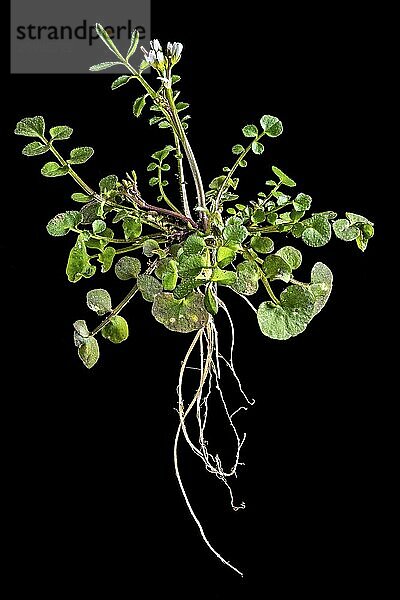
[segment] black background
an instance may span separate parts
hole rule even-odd
[[[46,180],[39,175],[42,157],[27,159],[20,156],[22,138],[15,138],[10,171],[14,174],[12,194],[22,226],[15,225],[3,248],[12,248],[9,282],[14,308],[5,314],[14,331],[10,365],[12,388],[7,396],[6,437],[7,522],[11,533],[7,547],[15,597],[25,589],[40,591],[43,597],[59,597],[61,592],[104,593],[109,597],[158,597],[157,587],[177,598],[282,597],[295,591],[319,598],[344,589],[353,592],[376,583],[380,528],[377,500],[381,480],[378,450],[381,424],[376,396],[370,393],[376,383],[377,326],[371,317],[376,299],[373,282],[382,227],[364,255],[354,245],[335,240],[317,251],[304,247],[303,278],[318,259],[334,270],[335,283],[331,301],[303,335],[284,343],[262,338],[253,314],[227,290],[224,295],[237,325],[237,368],[256,405],[238,419],[240,430],[248,432],[243,457],[246,465],[234,487],[239,499],[246,500],[247,510],[232,514],[225,491],[182,446],[182,474],[194,506],[212,543],[226,558],[246,571],[244,581],[218,562],[204,546],[182,500],[173,474],[172,443],[177,422],[175,389],[179,365],[190,338],[169,333],[151,319],[149,305],[136,301],[125,311],[132,331],[129,341],[117,347],[102,342],[101,363],[88,373],[77,359],[70,324],[79,317],[91,320],[83,299],[93,283],[68,284],[63,269],[71,242],[51,239],[44,230],[48,219],[71,205],[68,199],[75,187],[63,178]],[[230,2],[190,4],[153,2],[152,37],[183,41],[185,49],[178,71],[182,76],[182,99],[191,103],[190,137],[206,182],[229,163],[231,145],[242,142],[239,128],[266,113],[276,115],[284,122],[284,135],[268,143],[264,157],[255,157],[242,177],[243,199],[251,198],[269,177],[271,164],[276,164],[298,182],[298,189],[314,196],[314,209],[359,212],[376,222],[378,214],[370,183],[374,176],[376,131],[367,125],[375,99],[370,73],[375,51],[371,15],[349,17],[342,5],[319,12],[262,9],[256,1],[234,8]],[[92,145],[96,156],[79,171],[92,185],[106,174],[136,169],[146,189],[148,155],[168,140],[167,134],[131,117],[132,87],[110,92],[111,75],[88,76],[11,76],[9,90],[12,99],[9,130],[25,115],[44,114],[49,126],[66,123],[74,127],[73,146]],[[108,275],[95,281],[120,299],[127,286]],[[230,437],[215,428],[210,433],[226,453]],[[99,61],[109,57],[99,43]],[[234,387],[226,386],[235,403]]]

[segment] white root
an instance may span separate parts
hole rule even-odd
[[[197,332],[181,364],[177,389],[178,399],[178,411],[180,420],[175,439],[174,450],[174,462],[176,476],[183,496],[190,513],[197,526],[204,541],[211,551],[225,564],[239,574],[244,575],[228,562],[212,547],[205,534],[202,525],[192,509],[181,479],[178,464],[178,443],[182,432],[189,447],[203,462],[207,471],[211,473],[221,480],[228,489],[231,507],[236,511],[245,507],[243,501],[239,506],[235,505],[233,494],[227,478],[237,475],[237,466],[245,464],[240,462],[240,453],[247,434],[239,435],[233,420],[237,413],[249,407],[243,405],[231,412],[221,386],[221,378],[220,359],[227,366],[237,383],[240,392],[248,405],[254,404],[254,400],[248,398],[243,389],[239,378],[234,367],[233,359],[235,340],[235,330],[231,316],[225,304],[218,298],[219,304],[227,316],[231,331],[231,340],[229,361],[219,352],[218,333],[215,324],[214,319],[210,318],[209,323]],[[218,392],[218,396],[222,404],[230,428],[234,434],[236,450],[233,465],[230,469],[225,470],[218,454],[213,455],[209,451],[209,444],[205,437],[206,426],[209,413],[209,403],[214,389]],[[183,391],[185,373],[189,368],[199,372],[199,382],[198,387],[190,403],[185,407]],[[191,440],[186,425],[186,419],[195,406],[198,429],[198,441],[197,445]],[[193,367],[188,364],[191,357],[196,349],[199,345],[200,367]]]

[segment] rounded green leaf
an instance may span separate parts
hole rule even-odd
[[[55,162],[48,162],[42,167],[41,172],[42,175],[48,177],[56,177],[65,175],[68,173],[69,169],[68,165],[62,166]]]
[[[218,266],[213,269],[212,277],[211,275],[211,281],[216,282],[222,285],[233,285],[236,281],[236,272],[232,271],[220,269]]]
[[[266,254],[272,252],[274,248],[274,243],[272,239],[268,237],[264,237],[260,235],[257,235],[252,237],[251,241],[251,245],[252,249],[261,254]]]
[[[203,238],[197,234],[192,234],[186,239],[184,243],[183,248],[184,253],[188,255],[193,255],[200,254],[206,249],[206,244]]]
[[[275,254],[279,256],[290,266],[291,270],[298,269],[302,262],[302,255],[300,251],[295,248],[291,246],[286,246],[279,249]]]
[[[261,125],[263,129],[269,137],[275,137],[280,136],[283,130],[283,126],[280,120],[276,117],[269,115],[264,115],[260,120]]]
[[[238,264],[236,274],[236,281],[232,285],[232,289],[241,294],[246,295],[251,295],[255,294],[258,290],[259,282],[259,271],[258,267],[255,262],[251,261],[244,261]]]
[[[189,295],[190,293],[201,285],[202,281],[199,280],[193,277],[189,277],[191,278],[184,279],[176,286],[173,292],[174,298],[181,300]]]
[[[227,266],[233,262],[236,256],[236,252],[232,249],[228,247],[222,246],[218,248],[217,253],[217,260],[219,267],[223,268]]]
[[[296,184],[294,180],[288,177],[285,173],[275,166],[272,166],[272,170],[274,173],[279,179],[282,184],[289,187],[293,187],[297,185]]]
[[[98,343],[96,339],[92,336],[87,338],[79,345],[78,350],[78,354],[84,365],[90,370],[97,362],[100,356]]]
[[[369,223],[363,223],[362,225],[361,223],[361,228],[363,235],[367,240],[371,239],[374,235],[374,227]]]
[[[23,148],[22,153],[23,155],[28,156],[35,156],[40,155],[45,153],[49,150],[49,146],[37,141],[35,141],[28,144]]]
[[[143,275],[138,275],[137,280],[138,289],[142,292],[143,299],[149,302],[153,302],[156,296],[163,291],[163,287],[161,283],[156,278],[151,275],[147,274],[141,274]]]
[[[143,245],[143,253],[146,257],[150,258],[151,257],[155,254],[159,253],[160,249],[160,247],[157,241],[152,239],[146,239]]]
[[[293,201],[293,206],[296,211],[305,211],[310,209],[312,203],[312,199],[311,196],[301,193],[296,196],[296,197]]]
[[[142,223],[138,218],[134,217],[127,217],[123,219],[123,229],[126,241],[130,241],[140,236],[142,232]]]
[[[261,155],[264,151],[264,145],[259,142],[254,141],[252,144],[252,151],[257,155]]]
[[[252,221],[257,224],[260,223],[264,222],[266,218],[266,215],[264,210],[260,208],[256,208],[254,211],[254,213],[252,215]]]
[[[156,296],[152,309],[152,313],[155,319],[171,331],[186,333],[202,328],[208,323],[209,315],[204,304],[204,297],[202,293],[198,292],[193,292],[188,296],[182,300],[178,300],[170,293],[164,292]]]
[[[263,334],[273,339],[282,340],[286,340],[303,332],[306,328],[313,315],[314,299],[311,293],[307,290],[298,285],[291,285],[280,294],[280,304],[277,305],[270,301],[262,303],[258,310],[258,320],[260,328]]]
[[[291,267],[283,258],[276,254],[267,256],[263,263],[262,268],[266,276],[270,279],[280,278],[285,281],[289,281],[291,273]]]
[[[333,273],[326,265],[321,262],[317,262],[312,269],[311,274],[311,282],[308,288],[314,299],[314,306],[312,315],[313,317],[320,312],[328,300],[333,286]]]
[[[335,234],[338,239],[345,241],[352,241],[356,239],[359,235],[360,231],[358,227],[350,224],[350,222],[346,219],[339,219],[333,222],[333,229]]]
[[[215,316],[218,312],[218,303],[216,295],[211,285],[207,286],[207,287],[204,299],[204,305],[207,311],[213,316]]]
[[[135,257],[124,256],[118,260],[115,266],[115,273],[118,279],[122,280],[126,280],[133,279],[137,278],[141,270],[141,264],[139,260]]]
[[[87,303],[88,308],[96,313],[100,316],[103,316],[112,311],[112,303],[110,294],[106,290],[102,289],[95,289],[88,292],[86,297]]]
[[[319,215],[316,215],[301,224],[305,226],[301,236],[304,242],[311,247],[320,247],[328,243],[331,237],[331,227],[330,223],[326,218]]]
[[[78,147],[71,151],[69,160],[67,162],[71,164],[80,164],[84,163],[90,159],[94,152],[93,148],[89,147]]]
[[[45,130],[45,122],[43,116],[37,116],[33,117],[28,117],[23,119],[17,123],[14,133],[17,135],[22,135],[28,137],[43,137]]]
[[[92,229],[94,234],[100,234],[106,230],[107,227],[106,222],[100,219],[96,219],[92,224]]]
[[[106,193],[116,189],[118,181],[118,177],[116,175],[112,174],[107,176],[106,176],[100,180],[99,184],[100,192],[102,193]]]
[[[82,220],[82,214],[78,211],[67,211],[67,212],[58,214],[50,220],[46,227],[48,233],[53,236],[57,237],[66,235],[70,230],[76,227],[80,224]]]
[[[258,129],[255,125],[251,124],[247,125],[242,129],[242,131],[244,136],[247,137],[251,138],[252,137],[257,137],[258,133]]]
[[[74,193],[71,195],[71,199],[77,202],[84,203],[85,203],[92,199],[92,196],[87,195],[77,192],[79,193]]]
[[[207,266],[207,261],[205,256],[201,255],[192,255],[182,254],[179,258],[178,271],[180,276],[185,277],[195,277],[201,273],[202,269]]]
[[[241,219],[236,217],[230,217],[227,221],[227,223],[223,231],[223,237],[226,244],[230,244],[241,245],[244,240],[249,236],[248,232],[246,228],[242,223]]]
[[[69,282],[75,283],[79,281],[82,277],[89,278],[94,275],[96,268],[95,266],[90,264],[90,257],[87,252],[85,243],[82,237],[78,236],[76,243],[70,252],[66,270]]]
[[[86,321],[82,320],[78,320],[73,323],[74,330],[77,334],[79,337],[86,338],[90,336],[90,333],[87,326]]]
[[[238,144],[232,147],[232,153],[236,155],[238,155],[242,153],[245,149],[242,145]]]
[[[159,180],[158,179],[157,177],[153,177],[149,179],[149,185],[153,187],[157,185]]]
[[[70,138],[73,132],[73,128],[66,126],[55,126],[50,129],[50,133],[52,141],[59,140],[65,140]]]
[[[116,252],[115,248],[108,246],[98,257],[98,261],[102,264],[102,268],[101,269],[102,273],[105,273],[111,269]]]
[[[111,318],[110,322],[102,328],[101,332],[103,337],[116,344],[121,343],[127,339],[129,335],[129,329],[127,321],[121,316],[118,315]]]

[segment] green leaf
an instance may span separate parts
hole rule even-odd
[[[23,155],[28,156],[35,156],[43,154],[49,150],[49,146],[37,141],[35,141],[28,144],[23,148],[22,153]]]
[[[100,192],[102,193],[106,193],[116,189],[118,181],[118,177],[116,175],[112,174],[101,179],[99,183]]]
[[[42,167],[41,172],[42,175],[48,177],[55,177],[62,176],[67,174],[69,170],[69,166],[62,166],[55,162],[48,162]]]
[[[374,236],[374,228],[371,223],[365,223],[361,224],[361,230],[363,234],[364,238],[365,238],[368,240]]]
[[[161,162],[166,159],[173,150],[175,150],[175,147],[171,145],[167,145],[162,149],[153,153],[152,158]]]
[[[272,166],[272,170],[274,173],[279,179],[282,184],[289,187],[295,187],[296,185],[295,181],[288,177],[285,173],[275,166]]]
[[[92,197],[88,195],[86,195],[82,193],[73,193],[71,197],[72,199],[73,200],[77,202],[85,203],[92,199]]]
[[[74,329],[78,336],[82,338],[88,338],[90,335],[90,333],[85,320],[78,320],[73,323],[73,325]]]
[[[96,267],[90,264],[90,258],[87,252],[85,243],[80,235],[78,237],[76,243],[70,252],[66,270],[69,282],[75,283],[79,281],[82,277],[89,278],[93,276],[96,270]]]
[[[165,259],[166,261],[165,267],[163,271],[162,278],[163,289],[167,291],[172,291],[176,288],[178,277],[178,265],[176,261],[172,259]]]
[[[188,103],[183,102],[179,102],[176,104],[176,108],[178,112],[182,111],[188,108],[191,105]]]
[[[135,52],[137,48],[139,42],[140,36],[139,31],[135,29],[132,33],[131,35],[131,39],[129,48],[126,56],[126,60],[129,61],[129,60]]]
[[[305,227],[301,237],[306,244],[312,247],[320,247],[328,243],[331,237],[331,227],[329,222],[326,218],[319,215],[315,215],[301,224]]]
[[[247,161],[243,159],[243,160],[240,161],[239,164],[240,167],[245,168],[247,165]]]
[[[218,248],[217,253],[217,260],[219,267],[223,268],[227,266],[233,262],[235,260],[236,256],[236,252],[232,249],[228,247],[222,246]]]
[[[143,252],[145,256],[149,258],[153,256],[155,254],[159,254],[160,250],[160,247],[157,241],[152,239],[149,239],[144,241],[143,248]]]
[[[204,299],[204,305],[207,311],[213,316],[215,316],[218,312],[218,304],[216,296],[213,289],[211,285],[207,286],[207,287]]]
[[[263,263],[262,268],[265,274],[269,279],[273,279],[278,278],[283,280],[287,282],[290,280],[291,270],[290,266],[283,258],[276,254],[267,256]]]
[[[259,271],[258,267],[254,261],[244,261],[238,264],[236,273],[237,277],[236,281],[232,284],[232,288],[238,293],[244,295],[251,295],[255,294],[258,290],[259,282]]]
[[[204,327],[208,323],[209,316],[204,304],[204,297],[202,293],[198,292],[193,292],[188,296],[182,300],[178,300],[170,293],[164,292],[156,296],[152,309],[152,313],[155,319],[162,324],[168,329],[176,332],[187,333]]]
[[[150,163],[147,167],[147,171],[150,172],[157,169],[158,167],[159,166],[155,163],[154,162]]]
[[[354,225],[350,225],[350,222],[346,219],[339,219],[333,222],[332,226],[335,234],[338,239],[345,241],[352,241],[356,239],[359,235],[360,231],[358,227]]]
[[[174,85],[174,84],[179,82],[181,79],[182,78],[178,75],[172,75],[172,85]]]
[[[70,154],[70,158],[67,162],[70,164],[82,164],[88,161],[94,153],[93,148],[89,147],[80,147],[72,150]]]
[[[107,227],[106,223],[102,220],[100,219],[96,219],[92,224],[92,229],[94,234],[100,234],[105,231]]]
[[[156,296],[161,293],[163,290],[162,284],[154,276],[146,274],[141,274],[143,275],[138,275],[137,280],[138,289],[142,292],[143,299],[149,302],[153,302]]]
[[[249,235],[247,230],[242,223],[241,219],[234,217],[230,217],[227,221],[225,227],[223,231],[223,237],[225,241],[225,244],[234,244],[240,246]]]
[[[102,289],[95,289],[89,291],[86,296],[87,304],[88,308],[93,311],[99,316],[103,316],[112,311],[112,303],[110,294],[106,290]]]
[[[108,33],[100,23],[96,23],[96,31],[98,35],[100,38],[104,43],[116,56],[120,57],[120,54],[118,50]]]
[[[98,257],[98,261],[102,264],[101,273],[105,273],[111,269],[116,252],[115,248],[108,246]]]
[[[70,138],[73,132],[72,128],[68,126],[57,126],[50,128],[50,133],[52,141],[58,141],[65,140]]]
[[[82,340],[78,348],[78,354],[84,365],[90,370],[97,362],[100,356],[98,343],[96,339],[92,336]]]
[[[121,65],[122,63],[118,61],[119,62],[104,62],[97,64],[94,65],[89,68],[90,71],[95,72],[105,70],[109,68],[114,66]]]
[[[185,241],[183,247],[184,254],[189,255],[201,254],[206,248],[206,244],[203,238],[197,234],[191,234]]]
[[[122,280],[126,280],[133,279],[137,278],[141,270],[141,264],[139,260],[135,257],[124,256],[118,260],[115,266],[115,273],[118,279]]]
[[[301,193],[296,196],[296,197],[293,201],[293,206],[296,211],[305,211],[310,209],[312,203],[312,199],[311,196]]]
[[[50,220],[46,227],[48,233],[53,236],[57,237],[66,235],[72,229],[76,227],[80,224],[82,220],[82,214],[78,211],[67,211],[67,212],[58,214]]]
[[[192,255],[182,254],[179,258],[178,270],[180,277],[195,277],[199,275],[203,268],[207,267],[207,261],[205,256],[199,255]]]
[[[236,281],[236,273],[233,271],[220,269],[218,266],[213,269],[212,277],[211,275],[211,281],[216,282],[221,285],[233,285]]]
[[[232,153],[236,155],[238,155],[245,151],[245,149],[242,145],[238,144],[232,147]]]
[[[159,180],[158,177],[151,177],[149,181],[149,185],[153,187],[157,185]]]
[[[122,86],[128,83],[131,78],[131,76],[126,75],[122,75],[112,82],[111,89],[113,90],[117,89]]]
[[[300,251],[295,248],[291,246],[284,246],[276,252],[276,255],[280,256],[289,266],[292,270],[298,269],[302,262],[302,255]]]
[[[252,217],[252,221],[257,224],[260,223],[264,222],[266,218],[266,215],[264,210],[260,208],[256,208],[258,209],[255,209],[253,214]]]
[[[257,155],[261,155],[264,151],[264,145],[259,142],[254,141],[252,144],[252,151]]]
[[[276,117],[269,115],[264,115],[260,120],[261,125],[263,129],[269,137],[275,137],[280,136],[283,130],[283,126],[280,120]]]
[[[353,225],[361,223],[366,223],[372,225],[373,225],[373,223],[364,217],[360,215],[354,213],[346,212],[346,216],[348,219],[351,225]]]
[[[193,277],[189,278],[183,279],[179,285],[177,285],[173,293],[174,298],[180,300],[188,296],[195,289],[201,285],[201,281]]]
[[[261,254],[266,254],[272,252],[274,248],[274,243],[272,239],[268,237],[264,237],[257,235],[252,237],[251,241],[251,245],[252,249]]]
[[[142,223],[138,218],[134,217],[125,217],[123,220],[123,228],[125,239],[129,241],[139,237],[142,232]]]
[[[101,333],[104,338],[107,339],[113,343],[117,344],[121,343],[127,339],[129,335],[129,329],[127,321],[121,316],[118,315],[111,318],[110,322],[102,328]]]
[[[280,294],[280,306],[270,301],[262,303],[258,310],[258,323],[263,334],[273,339],[281,340],[285,340],[297,335],[304,331],[312,317],[314,302],[313,297],[310,292],[298,285],[291,285]]]
[[[23,119],[17,123],[14,133],[17,135],[22,135],[28,137],[43,137],[45,130],[45,122],[43,116],[37,116],[33,117],[28,117]]]
[[[258,129],[255,125],[251,124],[247,125],[242,129],[242,131],[244,136],[247,137],[251,138],[252,137],[257,137],[258,133]]]
[[[139,97],[135,100],[135,101],[133,105],[133,113],[135,117],[139,117],[141,114],[146,104],[146,100],[147,94],[144,95]]]
[[[311,282],[308,287],[308,288],[314,299],[314,307],[312,313],[312,317],[319,313],[325,305],[331,293],[333,282],[333,275],[330,269],[324,264],[320,262],[317,262],[312,269],[311,274]]]
[[[226,180],[226,177],[224,176],[221,176],[214,178],[209,185],[209,188],[213,190],[219,190],[222,186]]]

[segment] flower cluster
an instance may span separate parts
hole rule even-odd
[[[155,40],[150,41],[150,50],[148,51],[143,47],[141,48],[144,54],[146,62],[164,76],[168,70],[169,70],[180,60],[183,48],[182,44],[178,42],[173,42],[175,43],[168,42],[166,51],[164,52],[159,40],[155,39]]]

